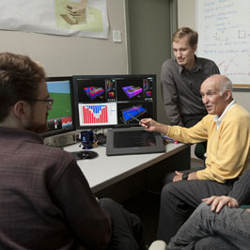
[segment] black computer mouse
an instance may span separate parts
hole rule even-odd
[[[98,153],[93,151],[81,151],[79,152],[78,153],[78,157],[81,159],[93,159],[97,157],[98,155]]]

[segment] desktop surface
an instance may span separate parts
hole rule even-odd
[[[139,154],[131,155],[107,156],[106,153],[106,148],[103,146],[99,146],[90,150],[97,152],[99,156],[93,159],[78,160],[77,163],[87,179],[91,188],[94,193],[104,189],[111,185],[116,183],[145,169],[171,156],[179,153],[189,147],[189,146],[181,143],[177,144],[171,143],[166,145],[166,152],[162,153]],[[64,150],[70,152],[76,151],[80,151],[81,149],[78,144],[65,147]]]

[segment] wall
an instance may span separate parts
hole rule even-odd
[[[160,76],[160,71],[162,63],[171,56],[171,34],[170,25],[171,27],[170,16],[171,11],[170,4],[171,0],[127,0],[128,5],[127,11],[129,48],[130,54],[129,60],[130,68],[130,73],[137,74],[157,74],[157,120],[166,123],[168,122],[161,95]]]
[[[195,0],[187,0],[189,1],[183,0],[178,0],[177,5],[178,3],[178,27],[187,26],[192,27],[190,28],[196,29],[195,22]]]
[[[196,30],[195,5],[195,0],[187,0],[189,1],[183,0],[178,0],[178,27],[184,26],[188,26]],[[242,105],[250,112],[250,90],[244,92],[236,90],[235,89],[233,94],[236,101]]]
[[[245,107],[248,111],[250,114],[250,89],[246,90],[248,91],[244,90],[238,91],[239,90],[234,90],[233,93],[234,99],[240,104]]]
[[[29,33],[14,31],[0,31],[0,35],[1,39],[0,43],[1,47],[1,51],[8,51],[16,53],[26,54],[30,56],[34,59],[41,62],[44,66],[48,76],[72,75],[77,74],[117,74],[128,73],[128,62],[125,14],[125,5],[124,0],[107,0],[109,18],[111,31],[114,30],[120,30],[122,33],[122,43],[114,43],[111,36],[112,32],[110,34],[108,39],[98,39],[74,37],[67,37],[39,34]]]

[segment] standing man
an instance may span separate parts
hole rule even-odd
[[[203,199],[212,195],[226,195],[231,189],[234,182],[247,168],[250,168],[250,116],[248,112],[234,101],[232,95],[232,83],[226,76],[220,75],[213,75],[205,80],[201,86],[200,93],[204,104],[208,113],[203,119],[191,128],[186,128],[179,126],[168,126],[157,122],[149,118],[142,119],[140,123],[147,131],[157,131],[184,143],[196,143],[204,140],[208,140],[207,153],[207,157],[205,163],[205,168],[201,170],[182,173],[176,171],[172,181],[164,186],[162,190],[158,234],[158,239],[169,242],[170,238],[175,235],[179,228],[185,221],[196,207],[200,204]]]
[[[219,74],[219,70],[215,63],[208,59],[196,57],[195,53],[197,49],[198,39],[198,33],[187,27],[181,27],[173,35],[172,44],[174,56],[176,58],[169,59],[163,63],[161,71],[161,81],[162,91],[165,108],[166,113],[170,121],[170,125],[176,125],[188,127],[192,126],[202,119],[207,113],[204,105],[203,105],[200,93],[200,86],[205,79],[214,74]]]
[[[190,127],[194,125],[204,117],[207,113],[207,112],[202,102],[200,92],[200,87],[203,81],[208,77],[214,74],[220,74],[219,70],[216,64],[212,61],[208,59],[196,57],[195,53],[197,49],[198,39],[198,33],[187,27],[181,27],[173,35],[172,42],[173,52],[175,58],[169,59],[163,63],[161,71],[161,84],[165,111],[171,125],[177,125],[186,127]],[[206,141],[197,145],[195,149],[195,153],[199,158],[204,159],[204,154],[206,151]]]
[[[0,249],[75,250],[84,250],[88,249],[103,250],[117,249],[122,250],[138,250],[143,249],[141,224],[139,218],[125,210],[118,204],[109,199],[96,200],[90,189],[89,185],[76,162],[70,154],[60,149],[44,145],[42,139],[37,133],[45,131],[47,127],[47,115],[53,104],[53,100],[49,96],[45,80],[46,76],[43,68],[26,56],[9,53],[0,53],[0,183],[0,198],[1,202],[0,209]]]

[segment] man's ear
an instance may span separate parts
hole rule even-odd
[[[230,101],[232,98],[232,93],[230,89],[226,89],[224,93],[226,101]]]
[[[14,105],[12,111],[13,109],[13,112],[17,119],[21,120],[25,119],[26,120],[28,116],[29,118],[30,112],[30,104],[29,104],[25,101],[19,100],[21,101],[19,101]]]
[[[197,44],[192,47],[194,54],[196,52],[197,48]]]

